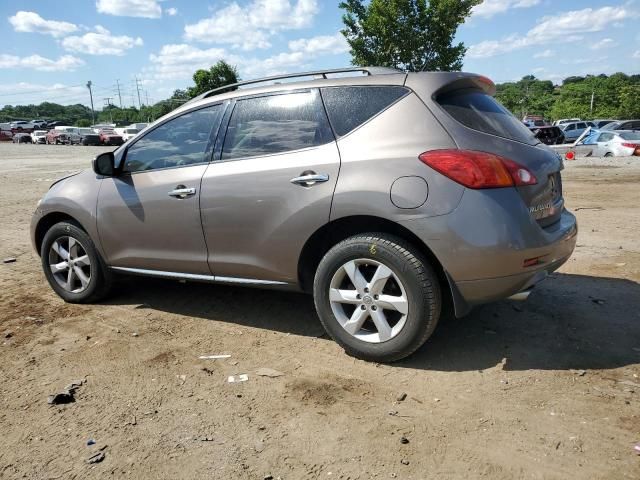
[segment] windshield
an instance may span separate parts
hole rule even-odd
[[[459,90],[447,93],[438,97],[437,101],[455,120],[472,129],[524,143],[535,144],[539,143],[530,130],[495,99],[482,91],[473,89],[471,90]]]
[[[125,133],[130,134],[137,134],[138,132],[138,130],[136,129],[125,129]]]
[[[93,130],[92,130],[88,128],[81,128],[80,130],[79,128],[79,133],[85,135],[94,134]]]
[[[640,140],[640,132],[626,132],[620,134],[620,137],[625,140]]]

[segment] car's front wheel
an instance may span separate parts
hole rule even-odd
[[[319,264],[314,281],[314,300],[319,317],[328,334],[350,354],[361,359],[380,362],[393,362],[414,353],[427,340],[434,330],[439,319],[442,301],[439,282],[435,273],[427,261],[416,248],[399,238],[389,235],[372,233],[351,237],[339,243],[329,250]]]
[[[86,232],[73,223],[61,222],[51,227],[44,236],[41,248],[41,258],[43,270],[50,285],[57,294],[66,301],[72,303],[88,303],[96,301],[107,295],[111,287],[112,277],[93,242]]]

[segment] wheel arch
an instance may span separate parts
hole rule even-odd
[[[43,240],[48,230],[55,224],[66,221],[75,225],[86,233],[88,234],[87,229],[75,218],[68,214],[61,212],[50,212],[42,217],[38,222],[35,229],[34,238],[34,245],[39,256],[41,249]]]
[[[414,246],[419,252],[427,258],[437,275],[443,294],[443,307],[448,308],[455,306],[456,312],[462,313],[462,306],[459,307],[455,287],[442,265],[431,249],[417,236],[407,228],[395,222],[376,216],[363,215],[343,217],[332,221],[319,228],[307,241],[301,251],[298,263],[298,280],[301,289],[306,292],[311,292],[313,287],[313,281],[317,267],[325,254],[335,245],[345,239],[358,234],[369,233],[385,233],[393,235],[402,239]]]

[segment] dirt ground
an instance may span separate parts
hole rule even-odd
[[[395,365],[378,365],[355,360],[324,336],[310,297],[297,294],[136,278],[122,278],[115,296],[102,305],[65,305],[48,287],[30,245],[28,227],[34,206],[56,176],[85,167],[100,148],[1,144],[0,149],[0,258],[15,257],[17,262],[0,266],[0,477],[37,479],[96,478],[280,479],[425,479],[429,478],[640,479],[640,457],[634,451],[640,431],[640,158],[568,161],[564,176],[566,205],[578,215],[580,230],[577,250],[568,264],[537,288],[526,303],[504,301],[479,308],[466,318],[442,322],[429,342],[414,356]],[[75,404],[49,406],[46,398],[77,379],[86,381],[77,391]],[[262,367],[280,370],[284,375],[273,379],[255,374]],[[245,373],[250,377],[245,383],[229,384],[226,376]],[[230,354],[229,360],[199,360],[199,355]],[[97,450],[106,456],[99,464],[85,462]]]

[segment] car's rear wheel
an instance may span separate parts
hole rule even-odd
[[[434,330],[439,319],[442,301],[438,279],[428,262],[413,246],[391,235],[371,233],[352,237],[339,243],[329,250],[319,264],[314,281],[314,300],[319,317],[328,334],[351,355],[368,361],[389,362],[401,359],[413,353],[427,340]]]
[[[83,230],[73,223],[61,222],[50,228],[45,235],[41,248],[41,259],[44,272],[49,283],[55,292],[66,301],[72,303],[89,303],[100,299],[107,295],[111,287],[112,277],[90,237]]]

